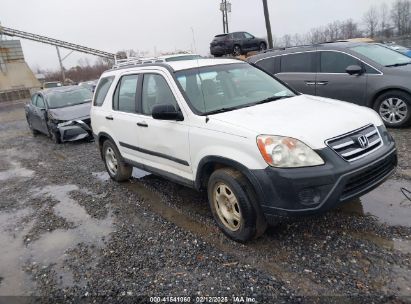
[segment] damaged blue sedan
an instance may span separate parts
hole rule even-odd
[[[30,101],[25,108],[26,118],[30,129],[34,135],[41,133],[48,135],[56,143],[61,143],[67,141],[73,141],[88,138],[92,138],[92,131],[90,125],[90,114],[91,102],[93,93],[90,90],[76,86],[67,86],[38,91],[33,95]]]

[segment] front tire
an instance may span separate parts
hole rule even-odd
[[[225,168],[214,171],[210,177],[208,184],[208,198],[211,210],[218,227],[221,229],[224,234],[235,241],[244,243],[263,234],[267,226],[264,218],[257,208],[255,207],[257,203],[251,186],[243,175],[239,172],[229,168]]]
[[[396,90],[391,90],[379,96],[376,100],[374,106],[374,110],[377,111],[383,120],[386,126],[395,128],[396,127],[403,127],[409,125],[411,122],[411,95],[402,91]]]
[[[105,166],[108,173],[111,178],[116,181],[119,182],[127,181],[131,176],[133,167],[129,165],[124,162],[119,151],[114,143],[107,139],[103,144],[102,149],[102,155]]]
[[[33,136],[37,136],[39,133],[40,132],[35,129],[33,127],[29,119],[28,118],[27,116],[26,119],[30,130]]]

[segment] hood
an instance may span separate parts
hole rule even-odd
[[[371,123],[377,126],[382,125],[382,121],[377,113],[369,108],[363,107],[349,103],[326,98],[318,97],[307,95],[300,95],[295,97],[284,99],[250,107],[209,116],[210,121],[216,120],[223,124],[227,124],[251,131],[257,135],[261,134],[287,136],[300,140],[314,149],[320,149],[325,147],[325,140],[341,135],[359,128]]]
[[[50,109],[48,110],[50,117],[51,115],[54,119],[61,120],[73,120],[90,116],[91,102],[87,102],[87,103],[80,104],[62,108]]]

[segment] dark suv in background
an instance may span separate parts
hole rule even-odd
[[[250,34],[246,32],[234,32],[232,33],[216,35],[210,45],[210,52],[213,56],[218,57],[229,54],[236,56],[252,51],[261,51],[266,50],[267,46],[266,40],[259,38],[257,38]]]
[[[407,125],[411,123],[411,58],[380,44],[344,42],[336,42],[316,45],[296,47],[267,51],[249,58],[250,63],[256,65],[287,83],[301,93],[314,95],[347,101],[372,108],[378,112],[388,127],[398,127]]]

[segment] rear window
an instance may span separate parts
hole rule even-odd
[[[220,35],[216,35],[214,38],[214,40],[218,41],[223,40],[227,37],[227,34],[224,34]]]
[[[303,73],[310,73],[315,72],[314,57],[314,52],[308,52],[304,53],[300,53],[284,55],[281,58],[281,72],[284,73],[290,72]]]
[[[102,105],[104,101],[108,91],[114,79],[114,76],[111,76],[107,77],[101,78],[100,82],[98,83],[98,87],[96,88],[94,96],[94,103],[93,101],[94,106],[100,106]]]

